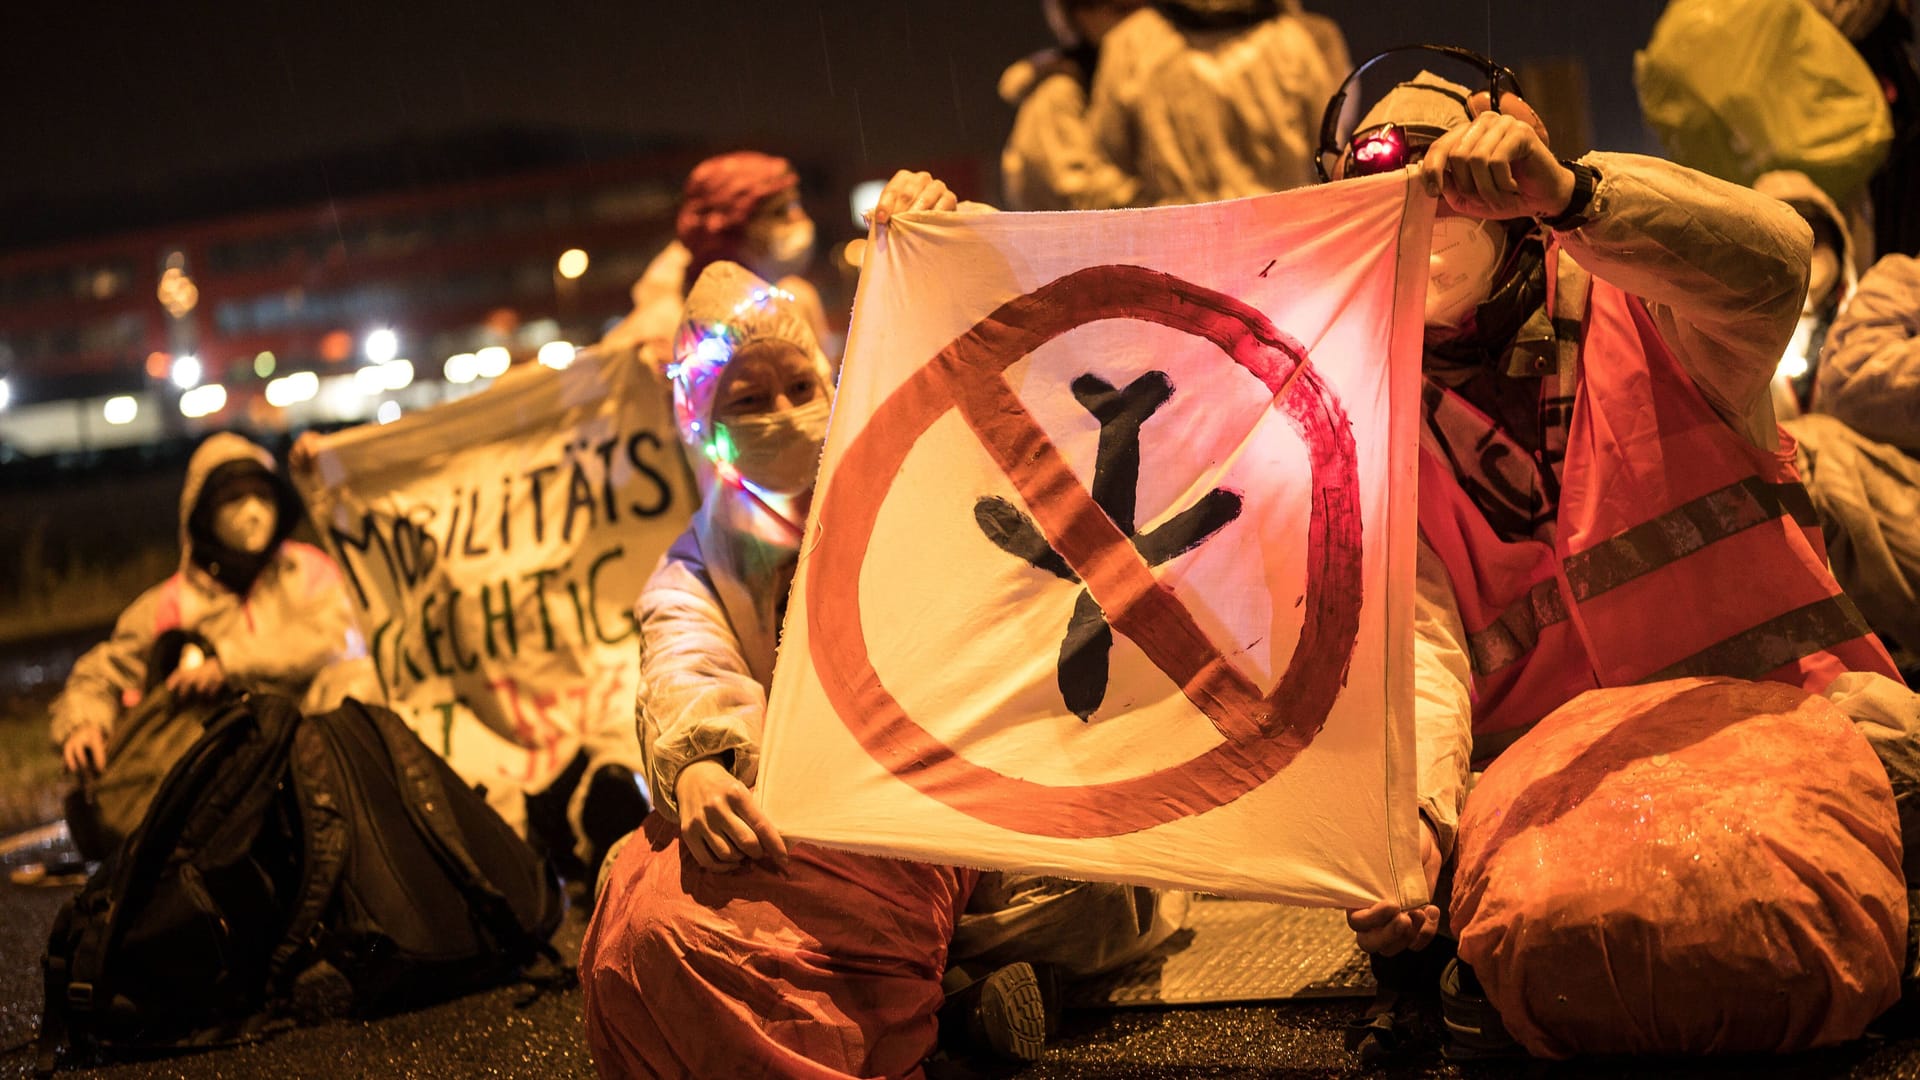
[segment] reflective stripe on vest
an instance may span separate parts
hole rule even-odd
[[[1892,662],[1826,568],[1824,547],[1811,505],[1784,452],[1771,454],[1752,446],[1722,420],[1660,339],[1643,305],[1614,287],[1594,281],[1583,355],[1594,361],[1582,369],[1552,548],[1537,540],[1501,541],[1432,445],[1423,450],[1420,528],[1447,568],[1466,630],[1474,678],[1474,760],[1484,762],[1582,689],[1709,674],[1752,679],[1771,678],[1817,690],[1841,670],[1894,671]]]
[[[1576,601],[1588,600],[1743,530],[1788,515],[1803,528],[1818,527],[1809,496],[1800,483],[1768,483],[1753,475],[1661,514],[1565,561],[1563,568]],[[1473,671],[1478,675],[1493,674],[1532,650],[1543,628],[1565,621],[1569,615],[1555,579],[1540,582],[1483,630],[1468,635]],[[1786,660],[1760,668],[1762,675]]]

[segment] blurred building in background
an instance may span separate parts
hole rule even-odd
[[[561,366],[631,309],[630,290],[654,255],[671,240],[683,179],[704,153],[681,149],[554,165],[522,148],[480,155],[485,164],[414,170],[440,174],[501,170],[504,174],[449,181],[408,178],[402,189],[260,207],[162,227],[142,226],[0,253],[0,462],[53,458],[96,460],[101,451],[184,443],[217,428],[239,427],[268,442],[309,427],[383,420],[485,387],[513,362]],[[879,178],[797,159],[823,245],[813,275],[843,328],[859,257],[857,206],[878,196]],[[398,179],[334,166],[362,189]],[[232,202],[262,201],[269,195],[229,182]],[[95,207],[80,225],[111,225],[115,210]],[[975,162],[940,162],[953,176],[974,177]]]
[[[669,153],[341,199],[289,209],[265,210],[6,253],[0,263],[0,457],[109,449],[235,425],[267,436],[308,426],[384,418],[484,384],[509,363],[539,360],[558,366],[629,308],[629,289],[653,254],[671,238],[680,185],[696,155]]]

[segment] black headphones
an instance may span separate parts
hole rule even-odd
[[[1323,183],[1332,179],[1329,155],[1336,161],[1345,151],[1347,141],[1340,138],[1338,130],[1340,114],[1346,99],[1356,82],[1368,69],[1389,56],[1409,52],[1426,52],[1450,58],[1475,68],[1487,77],[1487,89],[1493,109],[1497,112],[1503,81],[1509,93],[1524,97],[1516,76],[1511,69],[1475,51],[1455,46],[1424,44],[1412,44],[1388,48],[1366,59],[1353,69],[1329,101],[1323,114],[1319,146],[1315,158],[1316,171]],[[1466,110],[1467,101],[1460,103]]]

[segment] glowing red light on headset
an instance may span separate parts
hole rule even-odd
[[[1395,125],[1387,125],[1355,142],[1351,150],[1351,162],[1347,170],[1349,176],[1366,176],[1397,170],[1405,166],[1409,157],[1407,140],[1403,132]]]

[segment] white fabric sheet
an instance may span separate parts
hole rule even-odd
[[[1413,455],[1431,201],[1408,173],[1210,205],[1102,212],[899,216],[871,244],[773,687],[756,797],[786,835],[861,852],[1332,906],[1422,900],[1410,670],[1415,520]]]

